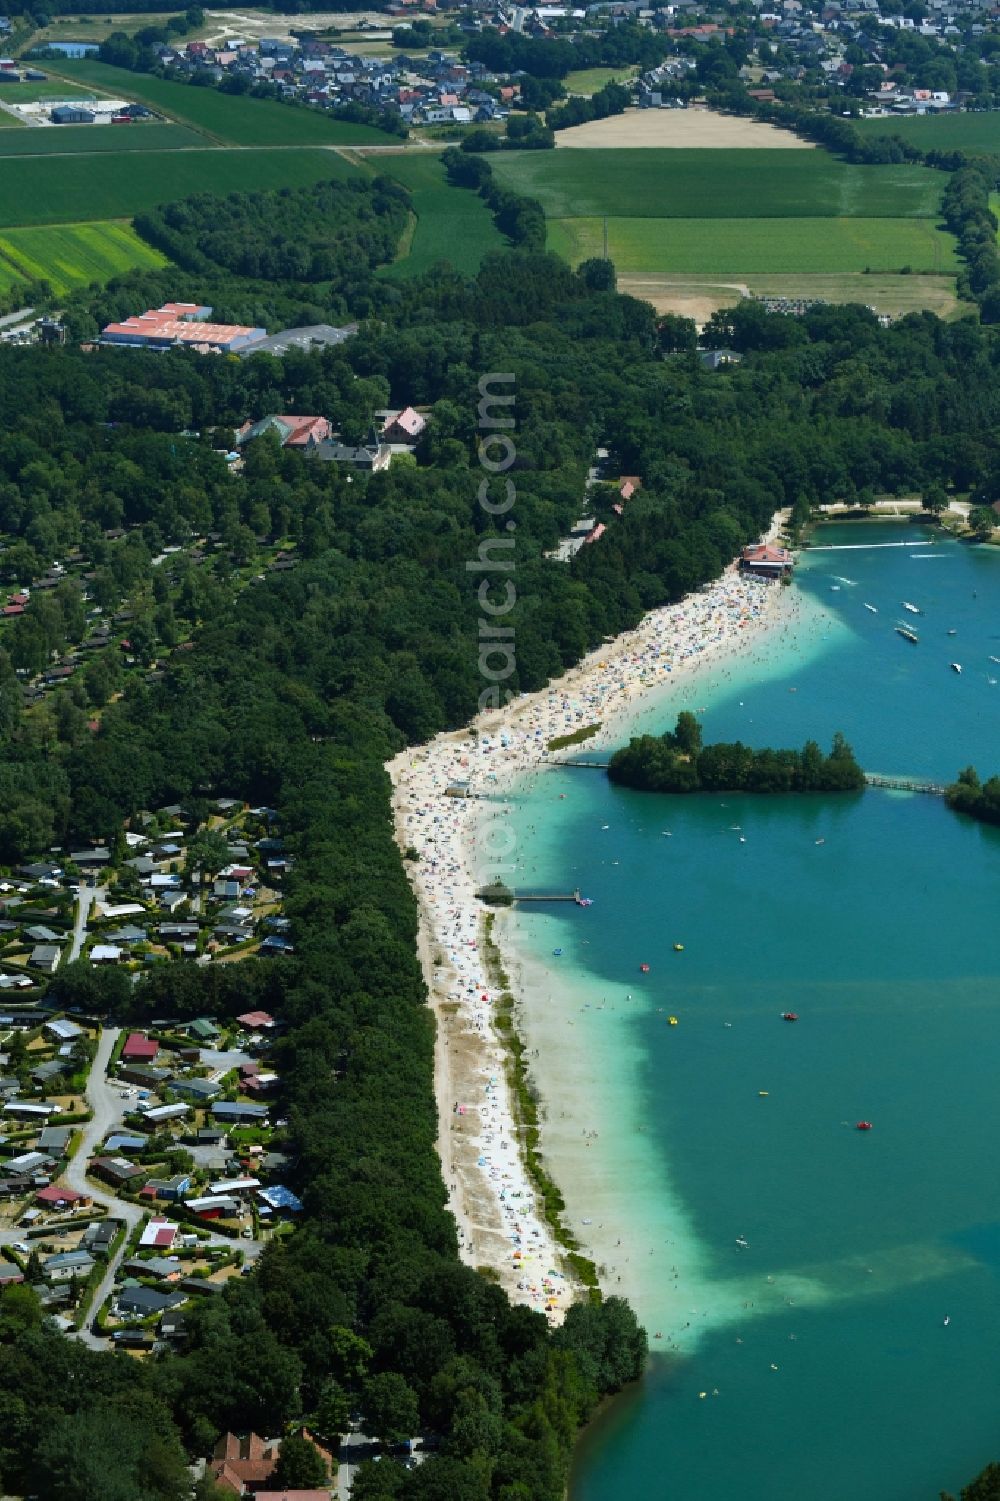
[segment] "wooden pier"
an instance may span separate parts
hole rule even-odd
[[[608,760],[578,759],[560,759],[553,763],[560,766],[593,769],[601,769],[606,770],[609,764]]]

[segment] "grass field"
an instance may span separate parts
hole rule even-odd
[[[50,78],[44,82],[23,82],[0,86],[0,102],[16,105],[36,102],[40,99],[53,99],[57,101],[68,99],[93,98],[95,93],[94,89],[64,82],[59,78]]]
[[[88,16],[54,16],[47,26],[33,33],[32,44],[38,47],[52,41],[67,41],[100,42],[116,31],[132,32],[150,26],[160,26],[179,12],[171,11],[144,13],[129,13],[118,15],[96,14]]]
[[[867,135],[894,134],[922,149],[965,150],[972,152],[1000,153],[1000,111],[990,112],[863,120],[853,122],[860,132]]]
[[[631,67],[618,68],[608,67],[599,67],[570,72],[563,81],[568,93],[590,96],[597,92],[611,82],[625,83],[634,76],[637,70]]]
[[[154,269],[167,264],[166,258],[140,239],[128,224],[93,222],[10,230],[0,235],[0,290],[5,290],[18,280],[46,278],[58,294],[94,281],[104,282],[133,268]]]
[[[336,120],[308,107],[299,108],[273,101],[231,96],[209,87],[195,87],[129,71],[88,59],[59,63],[59,75],[83,85],[91,85],[108,94],[141,102],[176,120],[204,131],[221,144],[249,146],[262,145],[295,145],[388,144],[397,139],[373,127]]]
[[[793,273],[898,272],[906,265],[917,271],[954,273],[959,268],[953,238],[921,219],[855,218],[796,218],[779,224],[769,218],[723,219],[678,219],[608,218],[608,251],[619,273],[689,273],[743,275],[754,273]],[[572,263],[603,254],[603,219],[594,217],[550,220],[548,246]]]
[[[122,128],[108,125],[94,126],[31,127],[0,138],[0,158],[14,156],[55,156],[89,154],[150,152],[207,146],[211,144],[206,137],[185,126],[150,122]],[[10,118],[0,114],[0,119]]]
[[[16,117],[4,110],[0,110],[0,129],[4,128],[13,127],[16,129],[20,127],[23,128],[23,122]]]
[[[877,217],[932,217],[938,212],[944,181],[941,173],[917,166],[868,167],[846,164],[823,152],[784,152],[777,162],[775,152],[767,150],[595,150],[508,153],[490,160],[494,171],[509,186],[540,200],[549,218],[603,214],[650,218]]]
[[[484,255],[490,251],[502,248],[508,243],[495,227],[490,211],[475,192],[448,185],[440,159],[428,153],[379,156],[373,164],[377,171],[390,175],[412,191],[416,225],[405,254],[383,273],[392,277],[420,275],[441,259],[449,261],[456,270],[471,274],[477,271]]]
[[[321,150],[229,151],[218,149],[195,152],[160,152],[150,164],[142,153],[106,154],[86,158],[85,171],[76,157],[0,158],[0,226],[55,224],[127,218],[153,206],[201,192],[221,194],[302,185],[324,178],[345,178],[360,170],[336,153]]]

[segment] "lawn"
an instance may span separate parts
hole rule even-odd
[[[60,75],[76,82],[93,86],[110,95],[140,102],[182,123],[202,129],[223,144],[247,146],[262,145],[339,145],[388,144],[398,139],[373,127],[337,120],[312,108],[287,105],[280,102],[227,95],[211,87],[193,86],[131,72],[90,59],[68,60],[59,64]]]
[[[771,218],[682,219],[608,218],[608,252],[620,274],[697,273],[739,276],[755,273],[836,273],[872,271],[889,272],[908,266],[914,271],[953,273],[959,268],[952,237],[920,219],[860,218],[800,218],[779,226]],[[595,217],[552,220],[549,224],[548,246],[573,263],[602,254],[604,219]]]
[[[50,41],[61,41],[100,42],[116,31],[131,33],[149,26],[160,26],[178,13],[176,9],[172,11],[141,13],[133,13],[109,16],[105,14],[85,16],[55,16],[47,26],[33,33],[32,46],[43,46]]]
[[[93,222],[11,230],[0,235],[0,290],[5,290],[17,280],[46,278],[57,294],[94,281],[105,282],[134,268],[155,269],[167,264],[166,258],[139,238],[128,224]]]
[[[459,271],[474,275],[487,252],[505,247],[508,243],[496,228],[489,210],[476,192],[448,185],[440,158],[434,155],[410,153],[379,157],[373,164],[377,171],[390,175],[412,191],[416,225],[408,247],[404,240],[402,257],[382,273],[391,277],[420,275],[438,261],[447,260]]]
[[[550,219],[604,214],[656,218],[864,217],[912,218],[936,216],[945,182],[941,173],[913,165],[868,167],[846,164],[821,151],[654,149],[650,148],[508,153],[490,159],[494,171],[504,184],[540,200]]]
[[[32,127],[3,137],[0,141],[0,157],[21,156],[54,156],[88,154],[149,152],[209,146],[208,139],[185,126],[150,122],[130,126],[92,125],[53,127]],[[0,121],[10,118],[0,115]]]
[[[41,99],[59,101],[74,99],[94,98],[95,89],[67,83],[60,78],[50,77],[44,82],[24,82],[0,85],[0,101],[12,105],[32,103]]]
[[[853,122],[860,132],[867,135],[884,134],[896,134],[906,141],[922,149],[965,150],[972,152],[1000,153],[1000,111],[861,120]]]
[[[10,114],[5,110],[0,110],[0,129],[5,128],[12,127],[16,128],[23,127],[23,121]]]
[[[618,68],[610,67],[598,67],[570,72],[563,81],[568,93],[590,96],[602,89],[609,83],[614,82],[625,83],[633,77],[637,70],[631,67]]]
[[[150,207],[201,192],[221,194],[302,185],[324,178],[346,178],[359,170],[338,154],[321,150],[231,151],[218,149],[195,152],[157,152],[154,166],[140,153],[94,155],[86,159],[86,171],[74,157],[0,158],[0,227],[129,218]]]

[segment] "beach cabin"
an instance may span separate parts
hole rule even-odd
[[[740,567],[742,572],[768,579],[780,579],[791,572],[793,564],[793,558],[791,550],[767,543],[743,547],[741,555]]]

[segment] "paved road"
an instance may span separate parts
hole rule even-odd
[[[65,962],[69,964],[78,958],[86,936],[87,922],[90,908],[98,893],[97,888],[93,887],[82,877],[77,902],[77,911],[72,940]]]
[[[109,1028],[102,1031],[86,1088],[86,1100],[92,1112],[92,1119],[84,1125],[80,1144],[64,1175],[64,1181],[77,1191],[89,1195],[94,1202],[107,1206],[111,1218],[125,1221],[131,1231],[140,1221],[144,1212],[139,1207],[120,1200],[97,1186],[85,1176],[87,1164],[97,1145],[112,1128],[120,1124],[126,1103],[117,1088],[110,1085],[107,1078],[107,1067],[121,1029]],[[91,1302],[86,1326],[77,1336],[92,1348],[107,1349],[107,1342],[90,1333],[91,1320],[110,1293],[117,1268],[125,1253],[124,1244],[109,1261],[105,1274]]]

